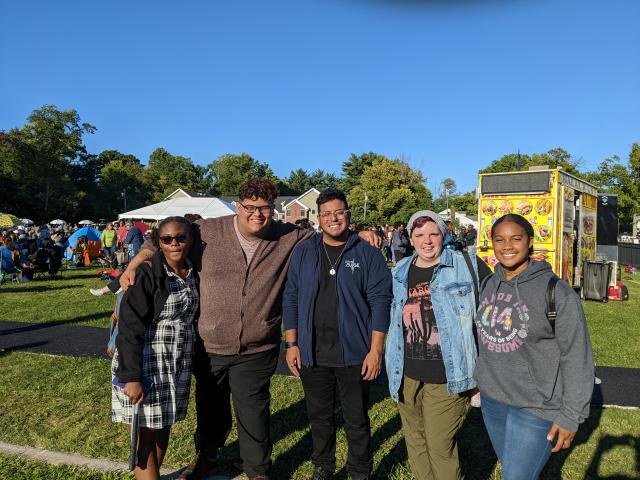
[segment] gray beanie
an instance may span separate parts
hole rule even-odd
[[[410,218],[407,224],[407,229],[410,238],[412,231],[414,222],[421,217],[426,217],[431,218],[435,222],[439,229],[442,234],[443,239],[447,237],[448,229],[443,219],[440,215],[432,211],[428,210],[422,210],[413,214]]]

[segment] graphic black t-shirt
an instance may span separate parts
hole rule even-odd
[[[435,267],[422,268],[411,264],[408,275],[408,298],[403,310],[403,326],[405,346],[404,365],[404,373],[407,377],[427,383],[436,384],[442,384],[447,382],[445,368],[442,355],[439,335],[431,301],[430,285]]]
[[[319,291],[316,298],[313,323],[314,328],[313,339],[316,366],[335,367],[343,367],[344,363],[337,318],[338,308],[338,302],[336,286],[336,275],[331,275],[329,270],[333,267],[337,272],[339,264],[338,259],[341,255],[345,245],[335,246],[324,244],[326,250],[321,250],[320,281]],[[330,264],[327,255],[330,259]]]

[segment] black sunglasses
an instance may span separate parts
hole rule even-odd
[[[161,242],[166,245],[170,245],[174,242],[172,241],[175,240],[180,244],[186,243],[188,236],[184,234],[180,234],[176,236],[163,236],[159,237],[160,242]]]

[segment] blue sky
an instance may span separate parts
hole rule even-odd
[[[475,187],[478,170],[507,152],[542,152],[560,145],[582,160],[583,168],[590,169],[614,153],[626,158],[632,143],[640,141],[640,2],[624,0],[448,0],[393,0],[171,1],[66,1],[2,2],[0,9],[0,130],[23,125],[30,111],[45,104],[77,109],[82,119],[99,129],[85,141],[93,154],[110,148],[134,154],[144,162],[157,146],[191,158],[197,164],[207,164],[223,153],[247,152],[284,177],[294,168],[321,169],[338,173],[348,154],[371,151],[402,158],[423,172],[432,191],[446,176],[455,179],[461,192]]]

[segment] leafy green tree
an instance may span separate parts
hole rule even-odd
[[[371,166],[375,160],[382,159],[386,159],[386,157],[373,152],[369,152],[358,155],[351,153],[350,157],[342,165],[342,175],[339,181],[338,187],[347,193],[351,192],[351,189],[358,185],[363,174],[366,168]]]
[[[425,185],[425,180],[421,172],[413,169],[405,162],[400,160],[391,160],[384,157],[379,157],[373,161],[372,165],[365,169],[358,184],[348,193],[348,198],[353,214],[354,221],[362,221],[379,224],[405,221],[417,210],[432,207],[432,195]],[[367,214],[365,220],[364,215],[365,195],[367,206]]]
[[[21,130],[23,143],[27,144],[32,155],[28,158],[33,175],[39,178],[37,191],[42,203],[42,213],[46,219],[50,212],[73,214],[77,206],[79,199],[68,176],[71,164],[77,159],[79,155],[87,153],[83,141],[83,135],[94,133],[97,128],[87,123],[82,123],[76,110],[61,111],[52,105],[46,105],[33,111],[28,118],[28,122]]]
[[[478,201],[476,191],[472,190],[463,194],[459,194],[452,198],[449,204],[459,212],[466,212],[466,214],[472,216],[477,215],[478,209]]]
[[[317,169],[310,174],[310,184],[309,188],[315,188],[320,191],[321,191],[331,186],[336,187],[338,183],[338,179],[336,175],[332,173],[325,172],[321,169]]]
[[[597,170],[586,175],[587,180],[597,186],[600,192],[618,195],[618,215],[621,231],[630,231],[633,220],[633,215],[640,213],[640,147],[639,143],[634,143],[629,154],[628,161],[624,164],[617,155],[606,159],[598,166]]]
[[[209,170],[209,179],[213,186],[213,191],[216,196],[234,196],[238,195],[239,189],[244,182],[253,177],[264,177],[278,183],[279,179],[274,174],[268,164],[259,162],[246,153],[237,154],[224,154],[220,156],[208,166]]]
[[[206,168],[195,166],[189,157],[173,155],[162,148],[157,148],[150,156],[149,161],[144,171],[146,183],[151,192],[151,200],[156,202],[163,200],[167,196],[178,188],[198,190],[201,190],[205,184],[205,178]]]
[[[511,153],[503,156],[499,159],[493,161],[487,168],[480,170],[480,173],[493,173],[517,171],[519,162],[521,170],[526,170],[531,166],[541,166],[546,165],[550,168],[555,168],[560,167],[569,173],[580,176],[581,174],[579,170],[580,161],[576,159],[567,151],[559,147],[557,147],[545,153],[535,153],[531,155]]]
[[[103,165],[99,172],[98,187],[101,194],[101,217],[112,218],[118,214],[125,211],[125,199],[126,201],[126,211],[141,207],[151,200],[145,181],[144,169],[139,159],[132,155],[119,152],[115,150],[102,151],[98,156],[98,164]]]
[[[292,193],[296,195],[300,195],[305,192],[311,188],[311,181],[309,173],[305,170],[300,168],[290,172],[289,176],[283,181],[288,187]]]

